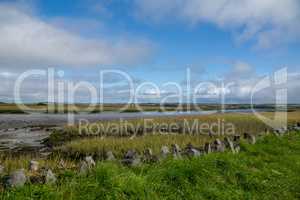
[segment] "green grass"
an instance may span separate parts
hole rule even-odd
[[[61,131],[56,131],[44,142],[50,146],[57,146],[69,141],[76,140],[88,137],[94,139],[93,137],[108,137],[113,136],[118,137],[122,136],[123,137],[134,135],[140,136],[141,135],[151,134],[160,132],[167,133],[187,134],[202,135],[207,135],[210,130],[201,128],[201,124],[207,124],[214,127],[213,131],[220,134],[223,124],[225,131],[229,123],[234,126],[234,132],[237,134],[242,134],[246,132],[253,134],[259,134],[265,132],[265,130],[272,130],[268,126],[253,114],[247,113],[226,113],[224,114],[216,114],[201,116],[184,116],[162,117],[157,117],[149,119],[134,119],[119,121],[115,120],[109,121],[103,121],[80,126],[70,126]],[[288,113],[288,123],[293,124],[300,121],[300,111]],[[275,116],[273,112],[267,112],[265,113],[260,113],[271,119]],[[195,122],[199,125],[194,127]],[[219,126],[213,126],[213,124],[217,124]]]
[[[261,140],[255,145],[242,144],[242,150],[240,154],[222,153],[210,154],[199,158],[179,160],[166,160],[158,164],[148,165],[145,164],[139,167],[132,168],[124,167],[117,163],[102,162],[98,162],[96,167],[86,176],[79,175],[76,171],[70,170],[65,170],[59,174],[59,182],[55,185],[34,185],[28,184],[22,188],[6,190],[0,194],[1,199],[106,199],[211,199],[300,199],[300,133],[294,133],[280,138],[272,136],[268,136]]]
[[[190,143],[197,147],[203,147],[206,142],[214,140],[208,136],[200,135],[195,136],[189,135],[167,134],[169,135],[150,135],[138,137],[131,138],[127,137],[117,137],[95,138],[91,138],[81,139],[69,142],[68,142],[62,146],[57,148],[56,151],[57,152],[64,155],[64,157],[70,157],[75,158],[82,157],[86,155],[91,155],[102,158],[105,156],[103,152],[113,151],[116,156],[120,158],[126,152],[131,149],[135,149],[137,152],[142,153],[147,148],[151,148],[154,154],[159,154],[162,146],[168,146],[170,149],[172,144],[177,144],[183,149]]]

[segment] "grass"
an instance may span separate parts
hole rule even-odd
[[[166,160],[157,164],[151,165],[145,164],[141,166],[133,168],[124,167],[118,163],[102,162],[98,162],[96,167],[88,175],[80,175],[72,170],[65,170],[58,175],[59,179],[57,184],[53,185],[35,185],[29,184],[21,188],[5,190],[0,195],[1,199],[106,199],[209,199],[300,199],[300,133],[293,133],[280,138],[272,136],[268,136],[261,140],[255,145],[242,144],[242,150],[239,154],[223,153],[210,154],[199,158],[179,160]]]
[[[184,111],[215,110],[220,110],[222,105],[216,104],[194,104],[190,105],[184,104],[181,105],[177,104],[165,104],[162,109],[160,104],[142,104],[138,105],[132,104],[128,105],[124,104],[98,104],[91,107],[87,104],[71,104],[73,105],[65,104],[57,104],[59,103],[52,104],[42,103],[33,103],[24,105],[28,108],[22,111],[26,112],[59,113],[67,113],[72,112],[76,113],[81,112],[97,113],[106,112],[140,112],[141,110],[147,112],[177,111]],[[10,113],[12,114],[21,112],[18,105],[13,103],[6,103],[0,102],[0,113]],[[224,106],[227,109],[250,109],[252,105],[246,104],[228,104]],[[263,109],[274,109],[274,105],[255,105],[256,108]],[[299,105],[288,105],[288,110],[299,110]]]
[[[197,147],[201,147],[207,142],[213,139],[207,136],[200,135],[196,136],[186,135],[169,134],[167,135],[150,135],[139,137],[130,138],[126,137],[116,138],[118,137],[97,138],[89,139],[91,138],[82,139],[69,142],[62,146],[57,148],[55,152],[62,154],[66,157],[70,157],[74,158],[81,157],[85,155],[92,155],[101,157],[104,157],[104,152],[109,151],[113,151],[116,156],[120,158],[126,152],[131,149],[135,149],[137,152],[141,153],[147,148],[151,148],[154,154],[159,154],[162,146],[167,146],[170,148],[172,144],[178,144],[182,148],[184,148],[190,143]]]
[[[163,117],[159,117],[148,119],[147,118],[116,121],[103,121],[95,123],[72,126],[67,127],[61,131],[56,131],[44,142],[50,146],[54,146],[61,145],[69,141],[85,138],[89,138],[93,141],[95,137],[108,137],[112,136],[117,137],[128,137],[134,135],[138,136],[155,133],[173,133],[182,134],[184,133],[194,135],[207,135],[210,131],[219,134],[229,134],[233,132],[239,134],[247,132],[254,134],[258,134],[272,129],[253,114],[247,113],[226,113],[224,114],[216,114],[201,116],[183,116]],[[288,123],[293,124],[300,121],[300,111],[293,112],[288,112]],[[271,119],[275,113],[272,112],[260,113]],[[209,128],[202,127],[202,125],[209,125]],[[230,129],[233,125],[234,129]]]

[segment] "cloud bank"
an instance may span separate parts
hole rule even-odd
[[[27,68],[38,67],[61,66],[84,66],[130,64],[138,62],[146,58],[151,52],[151,46],[148,42],[141,40],[132,41],[122,37],[117,40],[111,40],[107,38],[102,38],[90,39],[73,32],[68,31],[59,26],[47,22],[19,7],[15,5],[5,4],[0,4],[0,68]]]
[[[138,17],[146,19],[151,19],[156,22],[165,22],[177,20],[187,23],[196,25],[203,23],[212,23],[225,30],[230,30],[237,34],[236,40],[239,42],[254,40],[258,48],[268,48],[274,45],[291,42],[300,37],[300,28],[299,24],[300,18],[300,1],[296,0],[217,0],[219,1],[203,0],[135,0],[136,13]]]

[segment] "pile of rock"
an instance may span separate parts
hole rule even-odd
[[[288,127],[284,127],[273,129],[273,134],[277,136],[282,136],[289,133],[289,132],[294,131],[300,131],[300,122],[298,122],[293,125],[289,125]]]
[[[227,150],[233,153],[237,153],[240,151],[240,147],[241,135],[235,135],[232,137],[225,137],[224,140],[218,139],[218,138],[211,142],[206,142],[203,147],[196,147],[189,143],[183,150],[176,144],[172,144],[170,151],[168,146],[162,146],[160,156],[154,155],[152,149],[148,148],[144,150],[141,156],[133,149],[126,152],[120,162],[127,166],[138,166],[141,162],[150,163],[157,162],[161,159],[164,159],[168,157],[176,159],[180,159],[184,156],[188,157],[188,158],[201,156],[215,152],[223,152]],[[10,187],[19,187],[24,185],[28,180],[32,183],[52,184],[57,181],[55,174],[49,169],[40,169],[37,161],[33,160],[29,162],[29,171],[31,174],[31,176],[27,177],[24,170],[22,169],[15,171],[8,176],[6,180],[6,185]],[[96,164],[92,156],[86,156],[79,164],[79,172],[82,174],[87,174],[90,170],[96,166]],[[250,144],[256,144],[256,137],[253,135],[248,133],[244,133],[242,139]],[[105,155],[105,160],[110,161],[115,161],[117,160],[115,156],[112,151],[107,151]],[[65,168],[66,164],[62,159],[59,164],[59,168]],[[4,173],[4,167],[0,166],[0,174]],[[282,132],[286,133],[287,129],[280,129]],[[300,128],[299,123],[295,127]]]
[[[43,184],[52,184],[56,183],[57,179],[54,173],[49,169],[39,168],[39,163],[36,161],[30,161],[28,171],[29,169],[30,174],[27,176],[24,169],[20,169],[12,172],[8,175],[4,177],[4,185],[7,187],[20,187],[24,186],[27,182]],[[4,174],[4,167],[0,166],[0,174]]]

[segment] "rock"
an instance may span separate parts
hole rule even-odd
[[[215,139],[215,141],[213,143],[213,150],[217,152],[224,152],[225,151],[225,147],[223,143],[222,143],[220,139]]]
[[[45,183],[48,184],[54,184],[57,180],[57,179],[55,175],[52,171],[53,170],[48,169],[45,176]]]
[[[79,168],[80,174],[84,174],[88,173],[90,168],[89,168],[88,164],[84,161],[81,161],[79,165]]]
[[[185,154],[189,157],[197,157],[201,155],[201,152],[194,147],[193,146],[190,142],[185,149]]]
[[[0,165],[0,174],[1,176],[4,172],[4,166]]]
[[[240,145],[239,144],[235,144],[234,147],[235,153],[239,153],[240,151]]]
[[[91,156],[87,156],[86,158],[85,156],[85,161],[87,164],[89,168],[95,167],[96,164],[94,160]]]
[[[39,170],[39,162],[35,161],[31,160],[33,161],[30,161],[29,166],[29,170],[33,172],[35,172]]]
[[[234,135],[233,142],[237,143],[240,142],[240,135]]]
[[[25,174],[24,169],[22,169],[20,170],[14,171],[9,177],[7,181],[7,185],[10,187],[20,187],[24,186],[24,183],[25,185],[27,179]]]
[[[136,166],[140,164],[140,158],[139,156],[135,150],[129,150],[124,156],[121,162],[126,165],[131,166]]]
[[[300,131],[300,123],[299,122],[297,123],[293,126],[293,130],[298,131]]]
[[[151,160],[153,155],[152,149],[148,148],[146,149],[145,149],[143,154],[144,156],[144,161],[146,161],[146,162]]]
[[[174,158],[181,158],[181,151],[180,147],[176,144],[172,144],[171,147],[172,153]]]
[[[106,151],[106,160],[109,161],[115,161],[116,159],[112,151],[108,151],[107,153]]]
[[[152,149],[150,148],[146,148],[148,149],[145,149],[143,156],[143,161],[147,163],[151,163],[159,161],[158,160],[158,158],[154,155],[153,154]]]
[[[168,156],[170,153],[169,148],[167,146],[163,146],[161,149],[161,154],[162,158],[164,158],[168,157]]]
[[[204,149],[204,150],[206,154],[210,154],[212,152],[211,145],[211,144],[207,142],[206,144],[205,142]]]
[[[295,127],[294,128],[295,131],[300,131],[300,127],[297,126]]]
[[[236,153],[235,150],[234,143],[229,139],[231,138],[226,137],[225,136],[224,141],[225,148],[229,149],[232,153]]]
[[[280,136],[284,135],[287,131],[283,128],[277,128],[279,129],[275,129],[274,132],[275,135]]]

